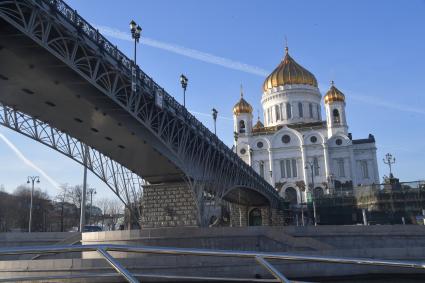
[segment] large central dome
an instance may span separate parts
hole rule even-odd
[[[288,48],[286,48],[286,53],[284,58],[274,71],[267,77],[263,85],[263,90],[266,91],[274,87],[293,84],[304,84],[313,86],[317,88],[317,81],[314,75],[310,72],[297,63],[288,53]]]

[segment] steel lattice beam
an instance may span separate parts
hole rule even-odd
[[[213,134],[170,95],[141,70],[136,65],[137,92],[132,92],[131,85],[134,68],[133,62],[129,59],[62,0],[0,0],[0,17],[53,55],[95,87],[104,95],[112,100],[153,135],[164,150],[164,155],[171,159],[184,173],[187,181],[198,201],[198,206],[202,206],[202,199],[206,192],[213,195],[220,200],[226,197],[234,188],[244,188],[255,191],[266,197],[273,206],[281,201],[277,191]],[[117,174],[114,166],[122,166],[116,163],[110,163],[108,167],[99,166],[108,174],[99,173],[120,196],[127,193],[124,183],[118,179],[124,179]],[[158,97],[162,97],[162,107],[157,104]],[[81,156],[79,147],[75,156]],[[69,152],[70,158],[74,157],[74,152]],[[92,155],[96,161],[97,155]]]
[[[73,137],[56,129],[41,121],[9,107],[0,104],[0,125],[4,126],[34,140],[59,152],[84,166],[85,152],[86,145]],[[89,170],[103,181],[118,197],[126,206],[134,210],[133,213],[138,216],[138,210],[133,209],[132,204],[139,201],[142,195],[142,188],[145,183],[143,179],[107,156],[88,146],[87,170]]]

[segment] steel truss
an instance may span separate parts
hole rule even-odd
[[[62,0],[0,0],[0,17],[16,28],[52,54],[98,89],[102,93],[111,99],[153,134],[157,139],[157,150],[167,155],[171,152],[173,156],[168,156],[185,174],[184,178],[194,194],[201,216],[204,209],[205,194],[209,194],[219,201],[226,197],[230,191],[236,188],[244,188],[256,191],[266,197],[272,206],[276,206],[281,200],[276,190],[243,161],[219,139],[213,134],[170,95],[141,70],[128,58],[86,21]],[[132,78],[135,74],[136,78],[137,92],[132,92]]]
[[[84,166],[87,155],[87,168],[103,181],[118,197],[127,207],[131,209],[134,215],[139,216],[139,210],[133,204],[138,202],[142,196],[142,189],[145,182],[136,174],[132,172],[125,167],[108,157],[67,134],[58,130],[39,120],[9,107],[5,106],[0,103],[0,125],[4,126],[47,146],[59,152]]]

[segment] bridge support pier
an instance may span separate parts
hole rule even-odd
[[[144,186],[142,202],[142,214],[140,222],[142,228],[175,227],[187,227],[200,226],[198,221],[196,204],[191,191],[185,183],[168,183],[164,184],[159,184]]]
[[[142,206],[140,224],[141,228],[178,227],[198,227],[202,226],[199,221],[198,207],[192,191],[186,183],[166,183],[144,186],[144,192],[141,205]],[[242,227],[249,226],[280,226],[284,225],[284,216],[282,210],[269,205],[256,206],[233,203],[225,201],[218,203],[211,202],[203,203],[204,207],[203,212],[208,221],[205,225],[220,226]],[[215,216],[222,217],[218,221]]]

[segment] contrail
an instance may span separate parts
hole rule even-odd
[[[34,169],[41,175],[54,187],[60,191],[60,187],[59,183],[54,180],[42,169],[36,165],[31,161],[27,158],[24,155],[8,138],[1,133],[0,134],[0,139],[2,139],[9,148],[16,154],[19,159],[25,163],[25,164]]]
[[[242,71],[247,73],[254,74],[259,76],[266,77],[269,72],[261,68],[236,61],[197,50],[188,48],[181,46],[169,43],[163,42],[150,38],[142,37],[140,40],[142,44],[168,51],[181,55],[194,59],[232,69]],[[94,26],[103,34],[114,38],[128,41],[132,41],[128,33],[121,31],[117,29],[105,26]]]
[[[405,105],[389,101],[384,101],[376,98],[376,97],[361,95],[354,95],[351,97],[350,95],[349,99],[350,99],[375,105],[390,109],[419,114],[425,115],[425,111],[424,109],[412,107],[408,105]]]
[[[348,90],[346,89],[344,90],[347,95],[346,97],[348,100],[352,100],[381,107],[384,108],[395,110],[412,113],[425,115],[425,110],[420,108],[416,108],[405,104],[402,104],[387,100],[385,101],[377,97],[366,95],[362,95],[354,91]],[[327,85],[329,84],[324,83],[320,83],[320,85]],[[323,92],[321,93],[326,93],[326,90]]]

